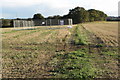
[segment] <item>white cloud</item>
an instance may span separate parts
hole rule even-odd
[[[117,8],[118,1],[120,0],[1,0],[2,6],[5,7],[17,7],[30,6],[34,5],[45,4],[54,8],[63,8],[73,6],[84,6],[82,5],[87,6],[102,9],[112,9],[110,8],[115,9]]]
[[[66,0],[67,1],[61,0],[1,0],[1,2],[3,5],[1,6],[6,7],[23,7],[28,6],[39,5],[44,4],[49,6],[53,8],[57,7],[55,8],[61,8],[66,7],[70,4],[67,3],[70,1]]]
[[[40,0],[1,0],[2,6],[5,7],[19,7],[30,6],[35,4],[43,2]],[[39,1],[39,2],[38,3],[38,1]]]
[[[37,12],[39,12],[46,16],[46,15],[50,15],[61,14],[59,15],[67,14],[69,10],[70,9],[71,9],[77,6],[83,7],[87,9],[97,9],[103,11],[109,15],[117,15],[116,11],[117,13],[118,11],[118,1],[120,0],[1,0],[0,3],[1,3],[0,6],[1,7],[9,9],[14,8],[23,9],[24,12],[26,8],[24,7],[29,7],[33,12],[30,13]],[[9,12],[8,12],[4,14],[9,14]]]
[[[0,7],[0,18],[2,18],[2,7]]]

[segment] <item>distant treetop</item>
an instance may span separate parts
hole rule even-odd
[[[38,13],[36,14],[34,14],[33,19],[43,19],[45,18],[41,15],[43,14]]]
[[[70,18],[73,19],[73,23],[75,24],[87,22],[98,21],[105,21],[107,17],[107,14],[106,14],[102,11],[97,10],[93,9],[85,10],[85,8],[83,7],[78,7],[80,6],[73,8],[75,9],[70,9],[68,14],[62,16],[58,15],[50,16],[45,19],[66,19]],[[35,14],[34,13],[33,19],[44,19],[44,17],[39,13]]]

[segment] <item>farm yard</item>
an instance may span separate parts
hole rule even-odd
[[[67,26],[51,26],[45,27],[47,26],[34,27],[30,29],[26,29],[22,30],[18,29],[19,30],[14,30],[14,28],[4,28],[2,31],[2,42],[3,46],[2,50],[3,62],[3,78],[79,78],[83,79],[96,78],[117,78],[118,76],[118,48],[118,43],[117,39],[118,35],[118,23],[116,22],[94,22],[90,23],[84,23],[76,25],[73,25],[73,28],[67,28]]]

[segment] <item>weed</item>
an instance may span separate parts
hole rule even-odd
[[[99,48],[105,46],[102,44],[97,44],[96,47]]]
[[[100,54],[107,56],[113,57],[118,59],[118,54],[116,52],[112,51],[106,51],[108,52],[103,52]]]
[[[79,30],[79,26],[76,26],[74,32],[73,39],[74,37],[73,41],[75,45],[87,45],[87,43],[85,38],[86,37],[82,35]]]
[[[13,33],[18,31],[13,30],[8,32],[4,32],[1,34]]]
[[[76,78],[85,79],[94,78],[96,76],[95,71],[96,73],[96,68],[94,68],[92,64],[91,64],[89,59],[87,58],[88,54],[85,53],[84,50],[77,50],[79,51],[75,51],[65,54],[63,54],[56,56],[58,59],[62,57],[61,63],[60,61],[57,65],[57,68],[52,72],[55,72],[56,76],[56,77],[65,78]]]

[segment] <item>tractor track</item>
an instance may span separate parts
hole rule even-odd
[[[117,78],[118,76],[118,69],[119,71],[118,67],[119,67],[116,59],[111,59],[113,58],[108,59],[110,58],[107,59],[107,56],[101,55],[102,52],[104,52],[104,50],[110,51],[115,50],[113,49],[118,47],[109,46],[104,43],[100,37],[93,33],[92,33],[86,29],[83,25],[81,25],[83,30],[87,35],[90,43],[89,43],[88,47],[89,49],[89,53],[96,54],[97,54],[96,61],[95,60],[95,65],[99,66],[100,68],[109,69],[110,71],[110,72],[106,70],[105,70],[103,75],[100,75],[101,78],[106,78],[111,79],[109,78],[113,79],[111,78]],[[105,63],[99,64],[96,62],[105,61],[106,62],[110,60],[115,61],[113,64],[113,62],[109,63]]]

